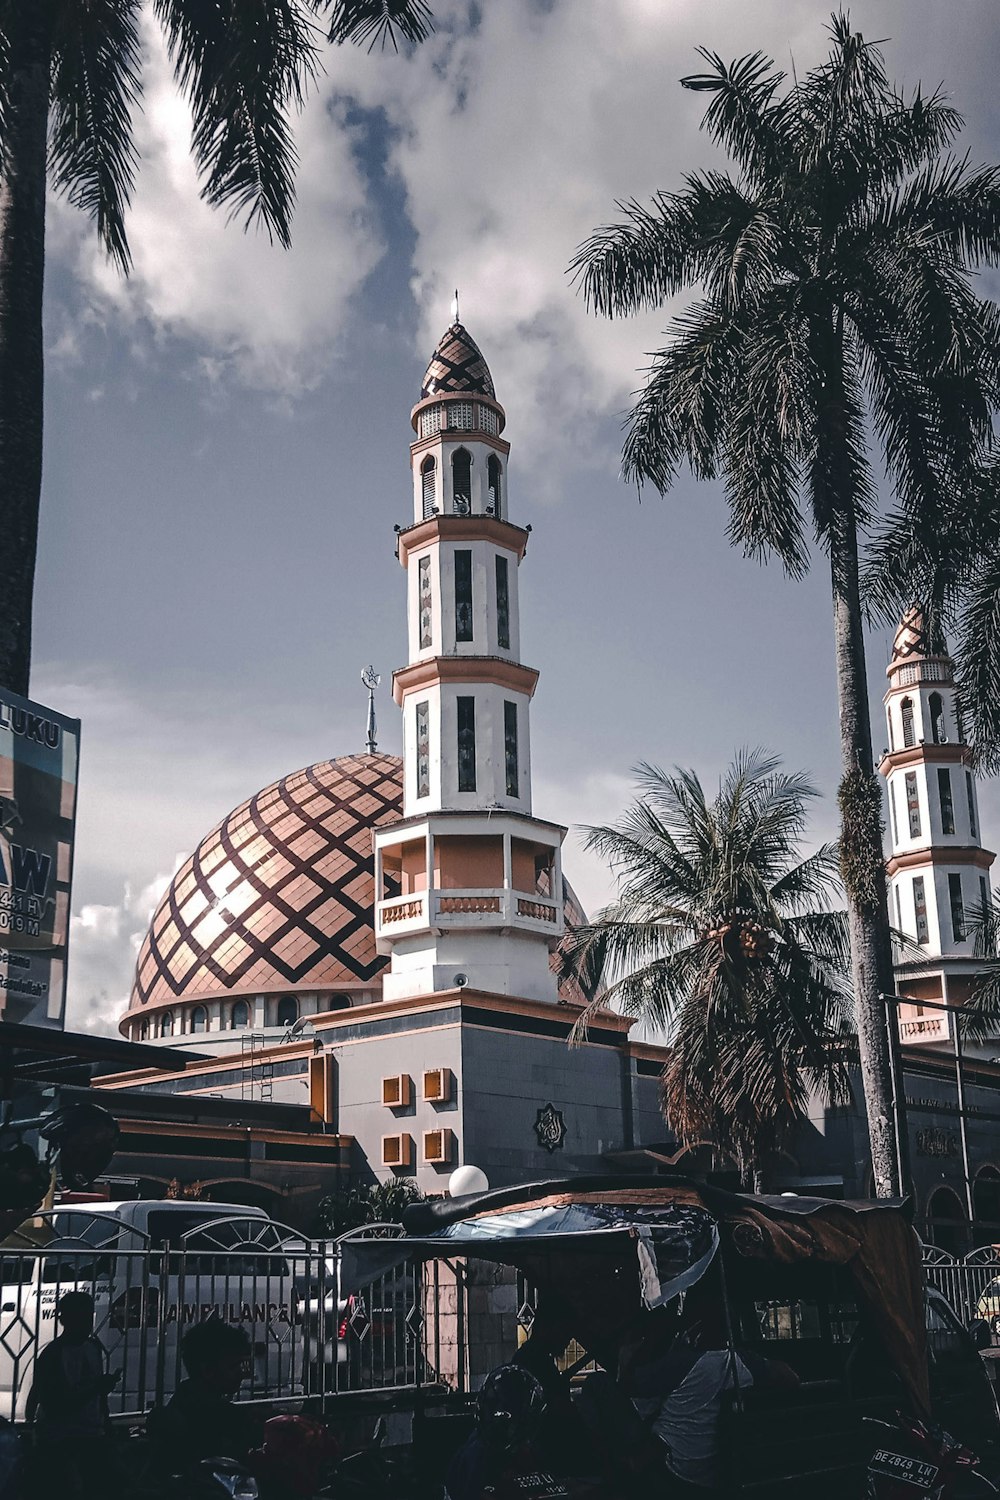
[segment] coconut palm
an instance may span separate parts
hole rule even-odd
[[[130,265],[125,220],[136,164],[132,124],[141,96],[140,0],[0,0],[0,560],[0,686],[28,692],[32,600],[42,466],[43,364],[42,329],[46,189],[50,185],[94,218],[102,244],[125,272]],[[296,158],[290,122],[315,66],[321,19],[331,42],[420,42],[429,31],[430,13],[423,0],[154,0],[153,10],[164,30],[179,86],[193,107],[193,154],[203,177],[203,197],[264,228],[282,245],[288,245]]]
[[[887,519],[871,551],[861,585],[873,614],[890,625],[915,604],[921,610],[931,650],[953,656],[964,724],[980,770],[994,774],[1000,771],[1000,461],[989,460],[974,483],[955,493],[947,513],[931,528],[921,528],[919,516],[895,515]]]
[[[663,1035],[671,1049],[662,1080],[663,1113],[683,1144],[711,1141],[736,1161],[745,1179],[758,1179],[804,1110],[810,1089],[822,1089],[833,1104],[848,1100],[847,1068],[852,1052],[848,978],[849,948],[845,915],[828,907],[836,883],[837,849],[830,844],[799,860],[807,803],[817,794],[805,776],[780,772],[779,762],[758,752],[738,755],[711,801],[694,770],[664,771],[645,764],[637,768],[640,795],[616,826],[589,828],[586,843],[607,859],[617,880],[618,897],[596,920],[571,934],[564,960],[586,984],[604,986],[576,1025],[581,1036],[598,1007],[610,1005]]]
[[[573,261],[587,301],[601,315],[625,316],[691,290],[695,299],[673,319],[670,343],[657,354],[631,414],[623,458],[626,477],[666,493],[684,464],[700,479],[722,479],[730,506],[730,540],[756,559],[776,555],[793,577],[809,566],[809,531],[829,560],[832,585],[841,754],[842,869],[849,914],[856,1018],[877,1193],[888,1195],[901,1189],[892,1118],[890,1035],[881,994],[893,991],[882,837],[881,792],[874,776],[859,579],[859,537],[874,519],[878,503],[867,442],[874,437],[899,510],[929,533],[968,485],[992,436],[991,417],[1000,395],[998,308],[972,291],[968,267],[1000,255],[1000,172],[943,155],[962,120],[939,94],[902,96],[888,83],[881,52],[835,15],[829,59],[790,85],[761,53],[728,64],[706,51],[707,71],[683,83],[710,96],[704,128],[735,159],[735,174],[714,170],[688,176],[678,191],[657,193],[650,206],[626,203],[621,222],[597,231]]]

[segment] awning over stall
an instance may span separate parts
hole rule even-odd
[[[901,1200],[850,1202],[794,1197],[770,1198],[728,1193],[684,1178],[579,1178],[498,1190],[477,1196],[413,1205],[404,1218],[405,1237],[395,1241],[354,1239],[341,1242],[344,1291],[360,1286],[409,1256],[488,1259],[519,1268],[540,1289],[550,1288],[572,1304],[583,1342],[596,1353],[609,1349],[642,1310],[654,1310],[701,1279],[722,1244],[725,1256],[789,1265],[812,1263],[845,1267],[888,1354],[918,1408],[926,1408],[927,1388],[922,1273],[907,1205]]]

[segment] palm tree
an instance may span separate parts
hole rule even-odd
[[[663,1112],[684,1145],[710,1141],[734,1159],[744,1177],[758,1185],[767,1162],[804,1111],[808,1091],[821,1087],[834,1104],[848,1099],[847,1069],[852,1051],[848,981],[849,949],[845,916],[825,904],[836,882],[837,848],[828,844],[803,861],[798,859],[807,802],[817,794],[805,776],[780,773],[778,761],[757,752],[738,756],[710,802],[694,770],[637,768],[641,794],[617,826],[590,828],[587,843],[608,859],[618,883],[618,900],[569,939],[567,961],[591,986],[602,976],[607,986],[580,1017],[579,1035],[598,1006],[609,1005],[664,1034],[671,1050],[663,1075]]]
[[[0,516],[0,685],[26,695],[29,685],[32,601],[42,468],[43,374],[42,327],[46,188],[48,183],[92,216],[109,255],[127,272],[129,253],[124,221],[136,166],[131,117],[140,100],[139,0],[0,0]],[[289,121],[316,66],[317,19],[324,18],[330,42],[419,42],[429,33],[430,13],[423,0],[154,0],[154,11],[165,31],[179,86],[191,101],[194,119],[193,152],[204,179],[203,197],[263,227],[284,246],[289,242],[296,157]]]
[[[963,720],[980,771],[995,774],[1000,770],[1000,461],[994,458],[986,463],[976,481],[951,497],[953,503],[932,527],[922,527],[920,516],[898,515],[888,517],[873,546],[862,579],[862,591],[874,615],[891,626],[915,603],[922,613],[932,651],[953,655]],[[955,647],[949,654],[948,637],[952,637]]]
[[[631,414],[624,452],[624,475],[666,493],[683,463],[700,479],[722,478],[730,507],[730,541],[758,559],[776,555],[792,577],[804,573],[810,561],[808,530],[828,557],[832,583],[841,755],[841,864],[849,914],[856,1018],[877,1193],[888,1196],[902,1187],[892,1119],[890,1032],[881,995],[893,989],[882,837],[881,791],[874,776],[859,579],[859,536],[872,522],[878,505],[867,440],[874,433],[898,509],[932,532],[951,495],[967,489],[987,444],[1000,388],[1000,316],[995,305],[972,292],[968,267],[1000,256],[1000,172],[942,155],[962,120],[940,95],[901,97],[887,81],[882,55],[839,15],[833,18],[830,58],[790,86],[761,53],[730,64],[707,52],[708,72],[684,80],[685,86],[711,95],[704,128],[735,159],[736,175],[716,170],[688,176],[679,191],[658,193],[649,207],[627,203],[622,222],[595,232],[573,261],[589,306],[607,316],[628,315],[692,288],[696,298],[672,323],[670,344],[657,354]]]
[[[343,1189],[321,1200],[317,1206],[319,1233],[336,1237],[365,1225],[391,1223],[401,1223],[406,1209],[412,1204],[422,1201],[422,1196],[411,1179],[393,1179],[386,1181],[357,1184],[348,1189]]]

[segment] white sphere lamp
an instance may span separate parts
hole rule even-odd
[[[458,1167],[451,1173],[448,1182],[448,1192],[450,1197],[461,1197],[486,1192],[489,1188],[489,1181],[485,1173],[475,1165],[466,1164]]]

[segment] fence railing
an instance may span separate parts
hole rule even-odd
[[[181,1356],[183,1335],[192,1324],[214,1318],[241,1328],[247,1334],[249,1366],[240,1399],[279,1403],[377,1390],[405,1390],[440,1381],[458,1391],[465,1389],[464,1332],[465,1281],[462,1266],[448,1266],[448,1295],[441,1295],[442,1267],[407,1261],[349,1296],[342,1296],[336,1242],[305,1242],[272,1235],[248,1241],[228,1220],[164,1246],[129,1248],[112,1238],[94,1245],[58,1239],[41,1248],[0,1250],[0,1417],[22,1422],[29,1416],[35,1361],[39,1350],[56,1336],[58,1300],[69,1291],[83,1291],[95,1300],[95,1333],[106,1352],[109,1371],[121,1373],[108,1401],[112,1417],[135,1416],[168,1399],[184,1376]]]
[[[977,1320],[985,1321],[990,1329],[993,1347],[1000,1347],[1000,1251],[993,1245],[976,1249],[963,1258],[955,1257],[936,1247],[925,1245],[923,1249],[923,1265],[927,1283],[940,1291],[966,1326]]]

